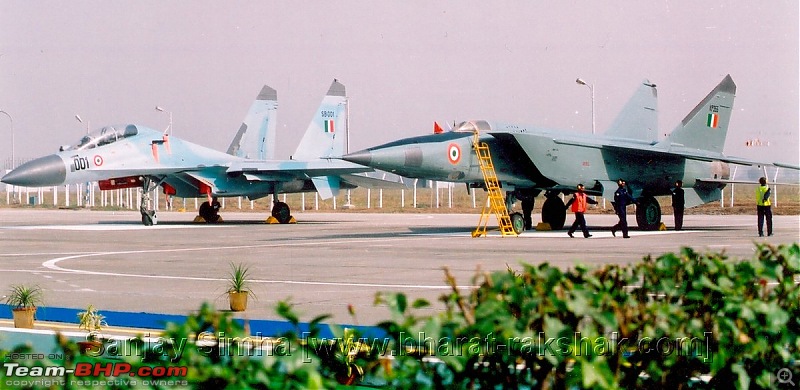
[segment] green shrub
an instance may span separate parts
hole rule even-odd
[[[431,305],[424,300],[411,301],[403,294],[379,294],[377,301],[389,307],[391,319],[377,325],[388,334],[389,340],[366,340],[354,329],[333,327],[335,339],[320,339],[322,316],[315,318],[304,332],[290,304],[281,301],[276,309],[294,328],[273,340],[269,354],[253,360],[254,342],[228,314],[216,311],[206,304],[183,324],[169,324],[162,338],[176,340],[196,339],[204,342],[150,347],[142,340],[132,340],[130,349],[141,351],[139,355],[122,357],[135,366],[162,364],[189,367],[186,377],[171,378],[185,381],[194,388],[335,388],[348,376],[359,384],[400,388],[561,389],[589,388],[604,389],[629,388],[657,389],[708,388],[772,388],[786,385],[777,381],[778,370],[789,369],[795,381],[800,380],[800,248],[797,244],[781,247],[757,246],[754,260],[732,260],[721,254],[701,254],[689,249],[625,266],[609,265],[594,269],[580,266],[564,271],[549,265],[521,265],[521,269],[477,274],[472,283],[477,287],[463,291],[446,269],[445,274],[452,291],[440,298],[446,309],[435,315],[416,315],[416,309]],[[68,367],[77,359],[74,345],[61,339]],[[206,335],[224,335],[225,343]]]
[[[690,249],[627,266],[612,265],[593,270],[581,266],[565,272],[548,265],[523,265],[521,270],[478,275],[479,287],[469,292],[459,291],[454,280],[447,274],[453,292],[443,298],[448,310],[437,316],[417,317],[407,311],[403,294],[385,297],[396,318],[381,325],[397,343],[417,352],[398,356],[399,372],[381,374],[394,386],[404,388],[450,386],[458,388],[636,388],[656,389],[693,388],[768,388],[777,386],[776,373],[786,367],[799,379],[800,336],[800,251],[796,244],[788,247],[757,246],[757,258],[751,261],[734,261],[721,254],[699,254]],[[439,359],[443,364],[430,363],[429,356]]]

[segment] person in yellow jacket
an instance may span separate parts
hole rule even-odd
[[[572,206],[572,210],[575,214],[575,220],[568,232],[569,237],[574,238],[573,234],[579,225],[585,238],[588,238],[592,236],[589,232],[586,223],[584,215],[587,209],[587,203],[592,204],[598,204],[594,199],[588,197],[584,191],[584,184],[578,184],[577,189],[573,196],[566,205],[566,207]]]
[[[756,196],[758,220],[758,235],[763,237],[763,229],[764,221],[766,218],[767,230],[767,235],[772,237],[773,233],[772,214],[770,196],[770,189],[767,185],[765,176],[759,179],[760,184],[756,191]]]

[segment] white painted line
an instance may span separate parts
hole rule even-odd
[[[118,231],[141,230],[183,229],[188,228],[207,228],[211,226],[206,224],[168,225],[160,225],[146,226],[139,224],[89,224],[87,225],[46,225],[24,226],[2,226],[0,229],[15,230],[54,230],[77,231]],[[231,225],[213,225],[213,227],[228,227]]]
[[[517,236],[502,236],[499,231],[490,231],[485,237],[494,238],[512,239],[519,238],[540,238],[552,239],[556,238],[569,239],[567,231],[553,231],[531,232],[524,232]],[[633,237],[640,236],[691,233],[696,233],[700,231],[683,230],[679,231],[633,231],[629,232],[629,236]],[[466,237],[471,238],[471,232],[457,232],[453,233],[410,233],[402,234],[406,236],[452,237]],[[610,231],[590,231],[591,237],[588,239],[603,239],[614,238],[622,239],[622,233],[618,232],[616,237],[612,235]],[[575,239],[584,239],[581,232],[576,232],[573,234]],[[475,239],[480,239],[484,237],[479,237]]]
[[[144,254],[220,250],[224,251],[242,249],[299,246],[317,246],[321,244],[336,245],[343,244],[348,245],[360,243],[371,243],[377,240],[381,242],[392,241],[401,241],[413,239],[413,237],[400,237],[398,238],[391,238],[327,241],[315,241],[272,244],[214,247],[205,247],[170,249],[162,249],[102,252],[81,254],[59,257],[43,262],[42,266],[51,270],[77,274],[122,277],[132,277],[136,278],[218,282],[228,280],[224,278],[218,278],[160,275],[150,275],[92,271],[73,269],[61,267],[59,263],[74,259],[129,254]],[[351,287],[362,287],[396,289],[418,289],[441,290],[450,289],[450,286],[432,285],[385,284],[377,283],[355,283],[312,281],[280,280],[254,279],[252,283],[275,284],[316,285]],[[461,288],[471,288],[474,286],[457,286]]]

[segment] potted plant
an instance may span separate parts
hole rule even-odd
[[[39,286],[14,285],[6,298],[6,303],[12,307],[15,328],[33,328],[35,313],[38,305],[43,304],[43,292]]]
[[[87,307],[86,311],[78,313],[79,328],[88,332],[86,340],[77,343],[82,354],[90,353],[99,355],[102,345],[102,341],[99,336],[103,326],[106,326],[105,317],[97,311],[97,310],[93,305],[89,304]]]
[[[231,263],[231,270],[229,274],[227,292],[229,296],[230,310],[233,311],[242,311],[246,310],[248,296],[255,296],[249,286],[249,267],[245,265]]]

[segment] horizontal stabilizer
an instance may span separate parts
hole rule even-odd
[[[341,180],[349,184],[359,187],[374,189],[406,189],[406,185],[400,182],[396,182],[364,176],[358,175],[348,174],[341,176]]]
[[[317,191],[322,199],[328,199],[334,196],[338,195],[340,187],[340,181],[339,177],[335,176],[324,176],[320,177],[312,177],[312,181]]]
[[[266,180],[270,177],[274,178],[287,177],[307,179],[313,177],[348,174],[353,173],[371,172],[374,169],[368,167],[340,160],[320,160],[302,161],[297,161],[293,160],[287,161],[239,161],[232,163],[226,172],[230,175],[240,174],[245,174],[255,178],[262,177]]]

